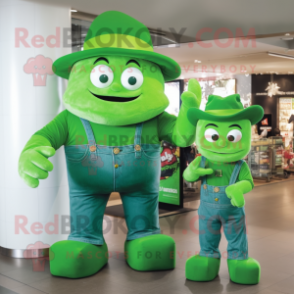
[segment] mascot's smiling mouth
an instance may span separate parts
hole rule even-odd
[[[203,148],[205,150],[216,154],[227,155],[231,155],[239,153],[243,151],[244,150],[237,151],[239,152],[229,153],[222,153],[213,151]]]
[[[140,95],[133,97],[129,97],[125,98],[127,97],[110,96],[104,96],[95,94],[90,91],[89,91],[91,94],[100,99],[105,101],[112,102],[129,102],[134,100],[137,99]]]

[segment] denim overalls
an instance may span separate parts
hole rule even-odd
[[[233,206],[230,201],[225,192],[226,186],[213,186],[207,184],[207,178],[205,175],[202,179],[200,205],[198,212],[199,216],[199,234],[201,250],[199,255],[208,257],[219,258],[223,256],[224,258],[242,260],[248,258],[248,247],[246,231],[245,216],[245,212],[244,208],[238,208]],[[221,227],[222,225],[228,243],[227,252],[222,252],[222,255],[218,248],[221,237]],[[236,164],[232,173],[229,184],[230,185],[235,183],[244,160],[240,160]],[[205,168],[205,164],[206,158],[202,156],[201,160],[200,167]]]
[[[81,119],[83,125],[88,139],[88,145],[65,146],[70,194],[71,233],[67,239],[99,245],[104,243],[102,226],[105,209],[107,203],[111,192],[119,192],[121,196],[128,230],[127,240],[131,240],[150,235],[160,233],[158,213],[158,197],[160,174],[160,144],[141,144],[141,138],[143,123],[137,124],[134,139],[134,144],[122,146],[106,146],[96,144],[93,132],[89,121]]]

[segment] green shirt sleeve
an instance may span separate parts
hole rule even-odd
[[[40,130],[35,133],[35,135],[39,135],[44,137],[50,142],[52,146],[55,150],[59,149],[62,145],[65,145],[67,140],[68,134],[68,125],[67,120],[68,112],[69,111],[65,110],[60,113],[50,122],[44,127]]]
[[[158,116],[158,136],[160,141],[162,141],[163,140],[173,144],[172,136],[175,125],[177,118],[176,116],[166,113],[168,112],[164,112]]]
[[[238,176],[238,181],[246,180],[250,182],[252,186],[252,188],[254,188],[254,184],[250,169],[249,168],[249,167],[246,162],[244,162],[241,167],[241,169]]]

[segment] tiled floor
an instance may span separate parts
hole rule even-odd
[[[160,219],[162,232],[175,238],[177,245],[177,265],[175,270],[159,272],[136,272],[129,268],[124,261],[122,252],[125,236],[125,225],[123,220],[106,216],[105,221],[106,232],[105,236],[111,255],[108,265],[97,274],[88,278],[76,280],[58,278],[50,276],[48,261],[35,265],[32,260],[18,260],[0,256],[0,294],[17,293],[28,294],[51,293],[55,294],[68,293],[72,294],[79,293],[130,293],[175,294],[196,293],[203,294],[208,293],[269,294],[294,293],[294,181],[285,181],[256,187],[252,192],[246,195],[246,208],[250,257],[256,258],[261,264],[262,271],[260,284],[253,286],[247,286],[235,284],[230,281],[225,258],[223,258],[219,275],[214,281],[205,283],[190,282],[185,279],[185,262],[188,257],[199,250],[199,244],[198,237],[193,228],[198,226],[195,221],[196,211],[184,214],[171,216]],[[221,253],[226,251],[226,241],[223,237],[220,245]],[[198,205],[197,201],[190,206]],[[36,266],[41,270],[36,272]]]

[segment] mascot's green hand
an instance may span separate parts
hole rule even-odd
[[[209,168],[203,168],[199,167],[201,161],[201,157],[197,157],[185,170],[183,174],[184,179],[189,182],[194,182],[198,180],[201,176],[210,175],[214,173],[213,169]]]
[[[245,194],[251,191],[253,187],[251,183],[247,180],[243,180],[227,187],[225,191],[225,194],[226,192],[228,198],[231,199],[231,203],[232,205],[240,208],[244,206],[245,204],[244,194]]]
[[[200,107],[202,94],[201,91],[201,87],[199,83],[196,79],[190,79],[188,83],[188,89],[187,91],[182,93],[181,98],[183,104],[182,107],[193,108],[191,107],[198,108]]]
[[[53,147],[45,146],[40,146],[24,151],[21,155],[19,161],[19,175],[23,178],[27,185],[33,188],[38,187],[39,183],[39,179],[46,179],[48,176],[48,172],[53,170],[53,164],[47,159],[55,154],[55,150]]]
[[[188,83],[188,90],[181,95],[182,104],[180,110],[173,132],[173,141],[172,143],[178,146],[183,147],[190,146],[195,141],[196,133],[196,125],[193,125],[188,119],[187,114],[189,109],[194,108],[199,108],[201,101],[202,94],[201,93],[201,89],[200,85],[196,79],[190,79]]]

